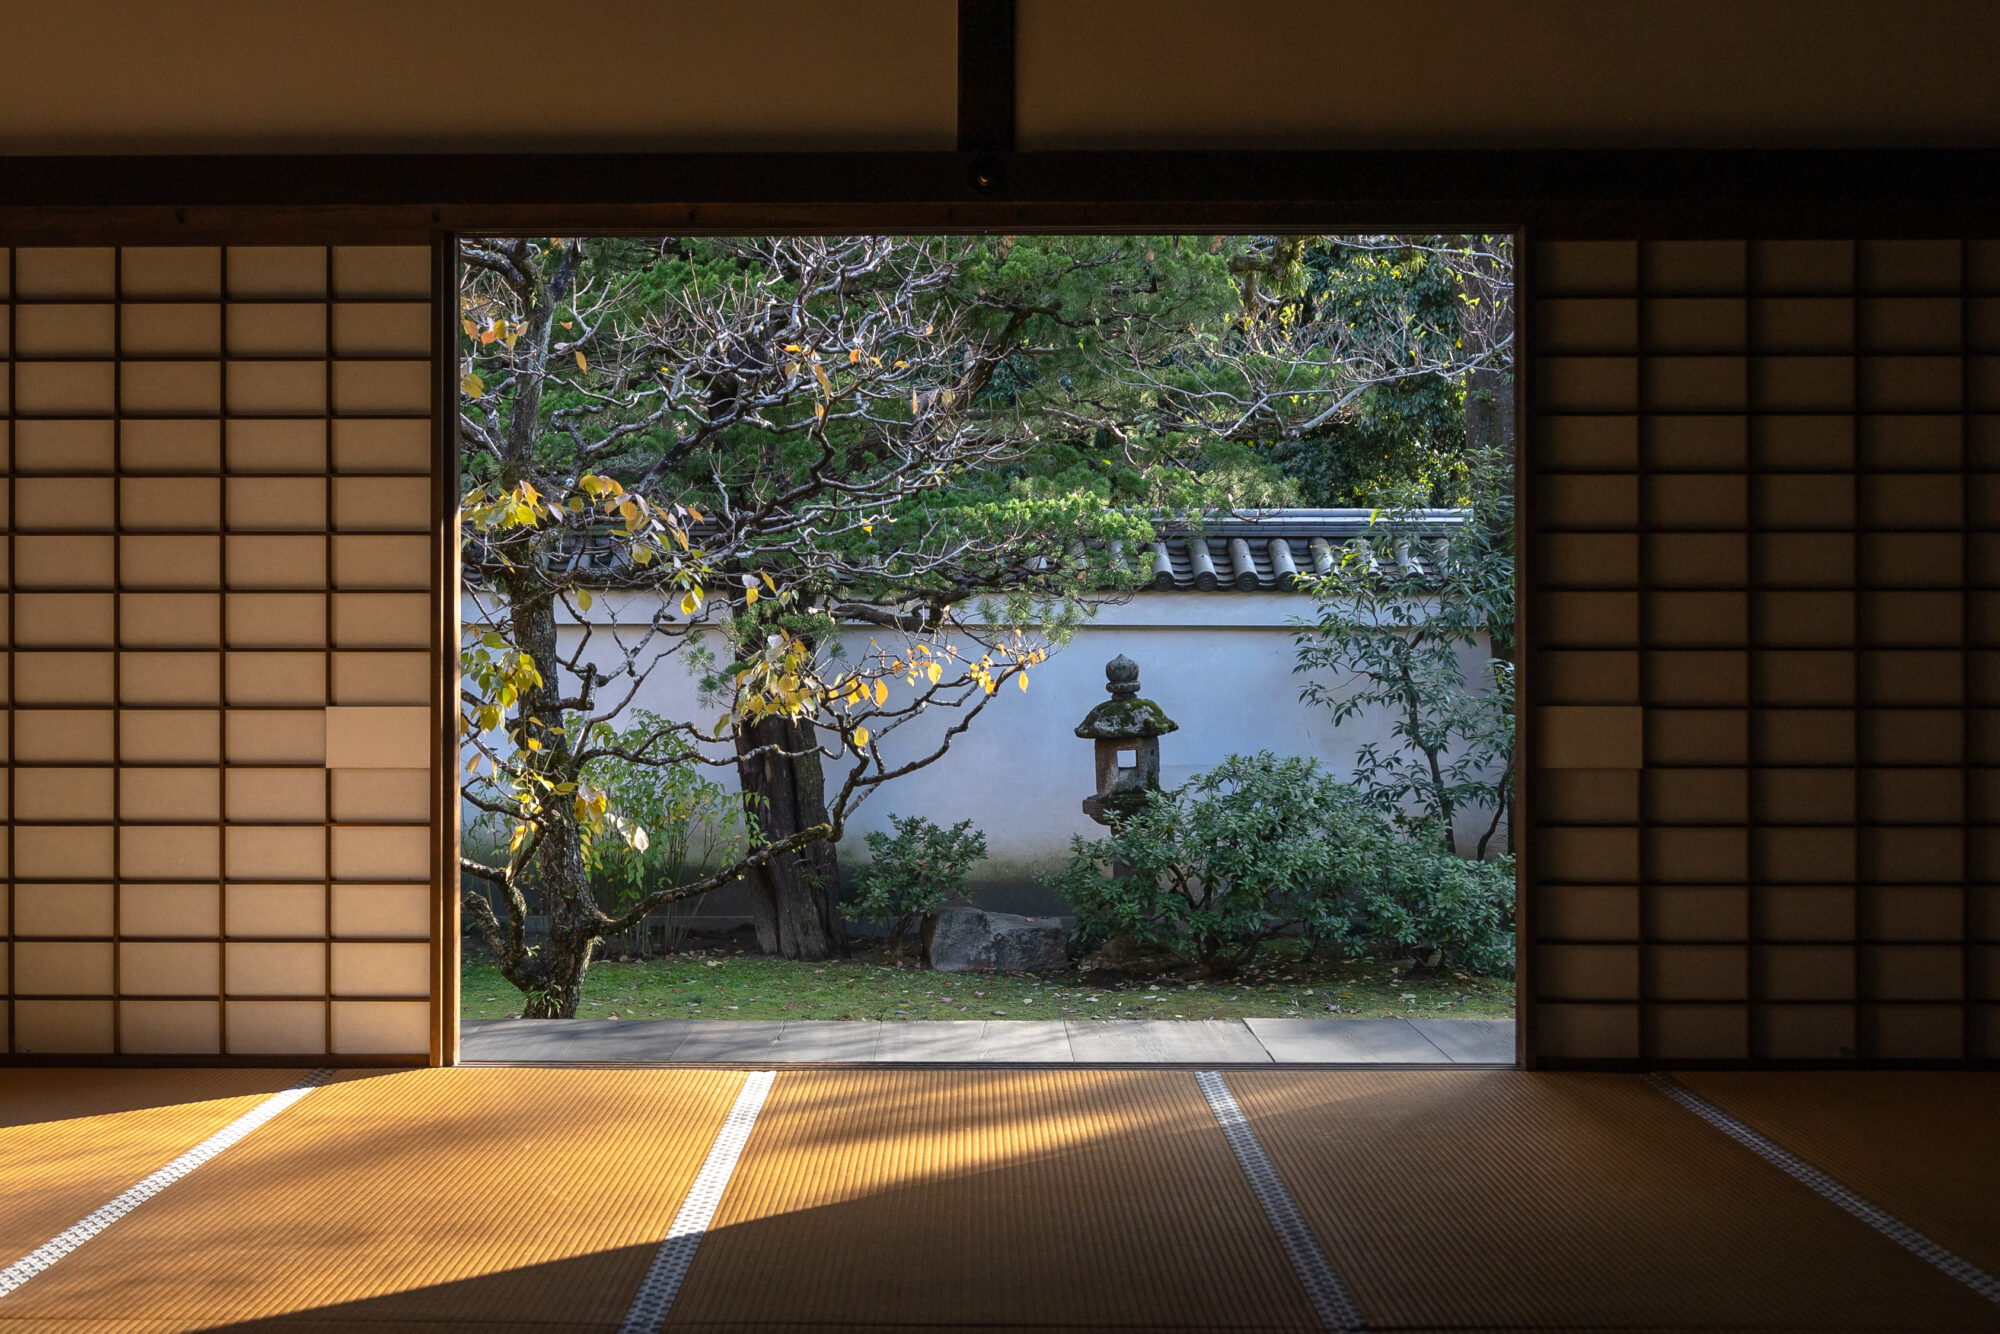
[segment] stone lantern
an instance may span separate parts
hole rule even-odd
[[[1144,807],[1144,792],[1160,789],[1159,736],[1179,728],[1154,702],[1139,697],[1138,664],[1121,654],[1106,664],[1107,690],[1112,698],[1094,707],[1074,731],[1077,736],[1094,741],[1097,792],[1083,801],[1082,810],[1096,822],[1107,825]]]

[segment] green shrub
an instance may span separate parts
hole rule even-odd
[[[740,844],[745,836],[741,800],[701,773],[692,757],[673,757],[647,744],[665,728],[666,720],[645,710],[633,710],[630,726],[620,732],[606,728],[600,739],[607,744],[658,758],[640,764],[611,755],[592,760],[584,776],[589,784],[602,791],[608,805],[603,832],[585,838],[584,862],[612,912],[629,907],[659,887],[697,880],[711,868],[720,854]],[[685,930],[683,921],[699,900],[677,900],[655,914],[666,921],[668,950],[677,949]],[[649,953],[649,930],[640,923],[633,944],[640,955]]]
[[[1414,957],[1425,973],[1447,963],[1478,973],[1511,973],[1514,959],[1513,916],[1515,865],[1512,855],[1477,861],[1447,851],[1435,830],[1418,829],[1405,833],[1387,825],[1369,857],[1345,907],[1344,929],[1336,934],[1351,950],[1385,952]]]
[[[1393,821],[1310,759],[1260,754],[1232,757],[1177,790],[1151,794],[1146,806],[1099,840],[1073,839],[1070,864],[1041,879],[1070,899],[1086,939],[1115,935],[1166,948],[1196,962],[1207,975],[1225,975],[1241,965],[1263,940],[1279,934],[1304,933],[1354,952],[1373,950],[1413,951],[1426,962],[1450,960],[1481,969],[1502,968],[1511,958],[1512,859],[1477,864],[1452,855],[1425,829],[1406,839]]]
[[[888,819],[897,831],[893,837],[878,830],[865,836],[872,860],[858,875],[860,894],[855,904],[858,915],[890,919],[893,924],[890,936],[891,950],[900,955],[908,931],[929,919],[945,901],[961,892],[969,866],[987,856],[986,838],[967,819],[945,829],[921,816],[902,817],[891,814]]]

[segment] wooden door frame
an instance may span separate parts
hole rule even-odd
[[[2000,235],[2000,152],[1985,150],[1305,151],[1012,153],[989,98],[986,129],[963,137],[969,151],[946,153],[521,154],[0,158],[0,240],[8,244],[426,244],[432,247],[436,312],[433,488],[435,503],[438,790],[434,795],[433,1065],[457,1061],[457,601],[454,329],[455,236],[468,233],[597,234],[717,233],[1512,230],[1518,236],[1517,331],[1525,331],[1533,287],[1530,240]],[[1517,896],[1518,995],[1531,995],[1535,937],[1528,894]],[[1535,1065],[1531,1006],[1521,1005],[1518,1056]],[[1517,373],[1517,424],[1532,421],[1532,376]],[[1518,657],[1530,663],[1534,628],[1524,609]],[[1521,490],[1520,543],[1533,529],[1532,496]],[[1515,826],[1531,827],[1531,796],[1522,782]],[[1533,727],[1520,726],[1523,775]],[[1533,883],[1523,845],[1519,885]]]

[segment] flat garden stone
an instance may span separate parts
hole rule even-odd
[[[875,1060],[883,1025],[882,1021],[787,1021],[778,1040],[764,1059],[782,1062],[867,1062]]]
[[[1253,1018],[1243,1021],[1276,1061],[1304,1063],[1423,1064],[1449,1064],[1449,1057],[1406,1020]]]
[[[1271,1064],[1272,1056],[1240,1020],[1176,1020],[1098,1021],[1068,1020],[1067,1024],[1074,1058],[1081,1063],[1188,1064]]]
[[[675,1054],[675,1059],[685,1061],[750,1062],[771,1060],[787,1026],[784,1021],[704,1020],[658,1021],[686,1027],[687,1034]]]
[[[1513,1065],[1514,1021],[1500,1020],[1262,1018],[1243,1020],[1043,1020],[875,1021],[635,1020],[467,1020],[461,1026],[462,1058],[468,1062],[585,1063],[712,1062],[740,1064],[889,1063],[1069,1065],[1074,1064],[1180,1065],[1309,1064]]]
[[[981,1059],[982,1040],[989,1023],[977,1020],[924,1020],[882,1023],[874,1060],[881,1062],[944,1063],[972,1063]]]
[[[1516,1025],[1512,1019],[1414,1019],[1409,1022],[1428,1040],[1445,1053],[1454,1063],[1512,1065],[1516,1059]]]
[[[466,1020],[461,1027],[461,1058],[470,1061],[581,1062],[662,1062],[676,1059],[677,1050],[690,1033],[687,1023],[643,1020],[500,1020]]]
[[[1071,1064],[1074,1060],[1067,1025],[1062,1021],[1023,1021],[993,1020],[985,1023],[977,1059],[983,1063]]]

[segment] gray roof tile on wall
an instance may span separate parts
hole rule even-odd
[[[1296,577],[1329,570],[1345,545],[1357,538],[1383,533],[1376,511],[1365,509],[1324,509],[1316,510],[1278,510],[1205,520],[1197,532],[1189,526],[1157,525],[1161,536],[1150,546],[1151,588],[1163,591],[1289,591]],[[1418,511],[1413,540],[1407,548],[1408,558],[1418,573],[1432,573],[1436,557],[1430,546],[1463,521],[1463,513],[1454,509]]]

